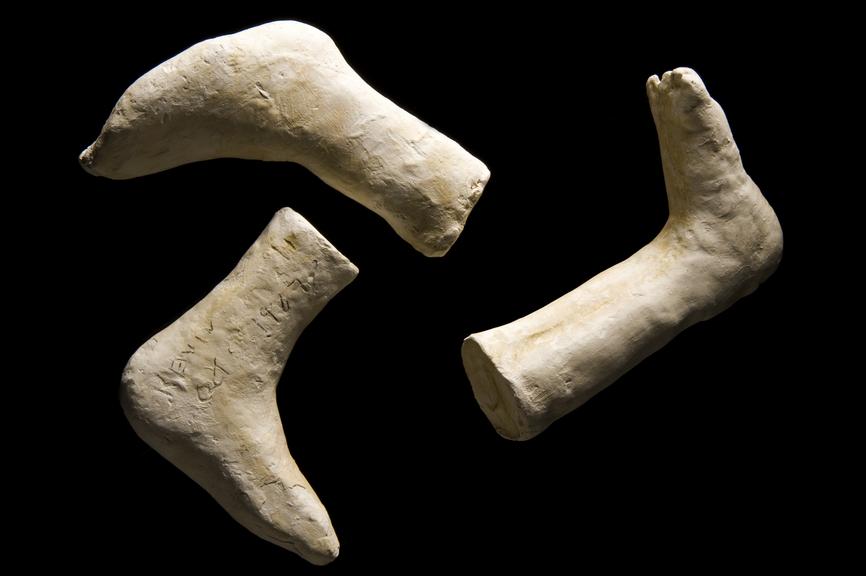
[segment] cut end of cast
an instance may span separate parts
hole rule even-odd
[[[464,368],[472,386],[474,395],[482,410],[498,433],[506,439],[518,441],[529,440],[542,431],[530,424],[527,407],[521,399],[517,386],[502,373],[482,346],[473,335],[465,339],[462,348],[462,355]]]
[[[466,224],[468,217],[480,198],[490,178],[490,171],[482,162],[474,159],[480,165],[476,177],[472,178],[466,187],[465,191],[461,193],[453,204],[443,213],[448,215],[444,218],[445,224],[432,227],[422,236],[401,234],[410,244],[427,257],[441,257],[447,254],[460,236]]]

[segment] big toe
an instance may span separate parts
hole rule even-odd
[[[259,511],[264,517],[269,527],[262,536],[285,548],[298,554],[313,564],[322,565],[333,561],[339,553],[339,543],[327,512],[325,508],[311,490],[305,484],[282,481],[265,486],[266,501]]]
[[[715,110],[717,106],[710,96],[702,80],[695,71],[689,68],[681,67],[664,73],[659,81],[654,81],[652,76],[647,84],[654,115],[664,118],[669,127],[678,126],[687,133],[702,132],[713,126],[717,121],[719,114]]]
[[[329,525],[327,533],[315,540],[310,541],[306,541],[296,549],[296,552],[309,562],[315,565],[325,565],[336,559],[339,554],[339,542],[333,530]]]
[[[677,111],[681,113],[690,113],[699,106],[710,102],[709,94],[702,80],[695,71],[689,68],[682,67],[665,73],[660,82],[660,92],[670,100],[671,104],[675,106]]]

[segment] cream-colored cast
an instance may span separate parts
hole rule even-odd
[[[92,174],[120,180],[141,176],[192,162],[224,157],[301,163],[328,184],[382,216],[402,238],[427,256],[440,256],[447,252],[460,234],[490,175],[485,165],[453,141],[378,93],[351,69],[330,37],[316,28],[295,21],[280,21],[200,42],[145,74],[126,90],[111,113],[98,138],[80,156],[81,165]]]
[[[261,538],[294,552],[315,564],[326,564],[337,556],[340,547],[326,510],[289,453],[276,401],[275,390],[293,345],[304,328],[335,294],[354,279],[358,269],[332,246],[310,223],[288,208],[280,210],[230,275],[190,310],[139,348],[130,359],[122,375],[121,400],[126,415],[139,437],[206,489],[232,517]]]
[[[633,256],[587,281],[583,285],[534,313],[503,326],[472,335],[465,340],[462,352],[464,365],[481,408],[501,435],[518,441],[532,438],[561,416],[572,411],[692,324],[713,317],[753,290],[774,271],[782,255],[782,231],[776,215],[742,166],[740,155],[721,107],[711,98],[699,76],[691,69],[681,68],[647,80],[647,91],[659,138],[670,213],[668,221],[656,238]]]

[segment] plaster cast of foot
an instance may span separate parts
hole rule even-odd
[[[744,170],[722,108],[712,100],[696,72],[681,68],[647,80],[647,90],[658,133],[670,211],[669,219],[659,235],[640,251],[538,311],[509,324],[467,337],[462,350],[464,365],[481,408],[501,435],[518,441],[532,438],[559,417],[578,407],[690,325],[716,315],[753,290],[774,271],[782,255],[782,232],[776,215]]]
[[[223,157],[296,162],[305,166],[327,183],[383,217],[401,237],[427,256],[442,256],[456,240],[490,176],[487,167],[460,146],[375,91],[350,68],[329,36],[313,27],[294,21],[279,21],[198,43],[142,76],[123,93],[95,142],[80,155],[81,165],[92,174],[121,180],[158,172],[187,163]]]
[[[298,214],[286,208],[279,211],[229,276],[201,301],[136,351],[123,371],[121,393],[123,408],[137,435],[208,491],[237,521],[262,538],[298,554],[314,564],[324,564],[336,558],[340,547],[326,510],[291,457],[287,446],[275,398],[276,386],[293,345],[303,329],[335,294],[355,278],[358,269]]]

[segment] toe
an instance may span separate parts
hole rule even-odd
[[[670,90],[671,84],[671,72],[667,70],[661,77],[659,87],[660,91],[666,91]]]
[[[692,69],[688,67],[679,67],[670,72],[675,83],[679,83],[697,81],[700,85],[701,80],[697,73]]]
[[[659,90],[663,92],[682,92],[694,94],[696,96],[704,97],[708,96],[707,91],[702,80],[699,76],[693,69],[685,67],[680,67],[664,73],[658,86]]]
[[[652,75],[647,79],[646,86],[647,94],[650,99],[654,100],[658,93],[660,81],[658,75]]]
[[[300,555],[313,564],[318,566],[325,565],[335,560],[339,554],[339,543],[332,531],[331,533],[316,540],[309,543],[299,551]]]
[[[658,96],[666,100],[677,115],[683,120],[696,116],[698,111],[705,109],[712,101],[701,79],[695,71],[689,68],[681,67],[664,73],[658,86]]]
[[[266,505],[262,507],[263,517],[267,525],[262,536],[283,547],[300,555],[313,564],[322,565],[333,561],[339,553],[339,543],[326,510],[307,483],[303,478],[289,478],[270,483],[263,487]]]
[[[673,72],[674,76],[673,85],[680,92],[689,94],[695,98],[705,101],[709,99],[708,93],[702,80],[695,71],[689,68],[678,68]]]

